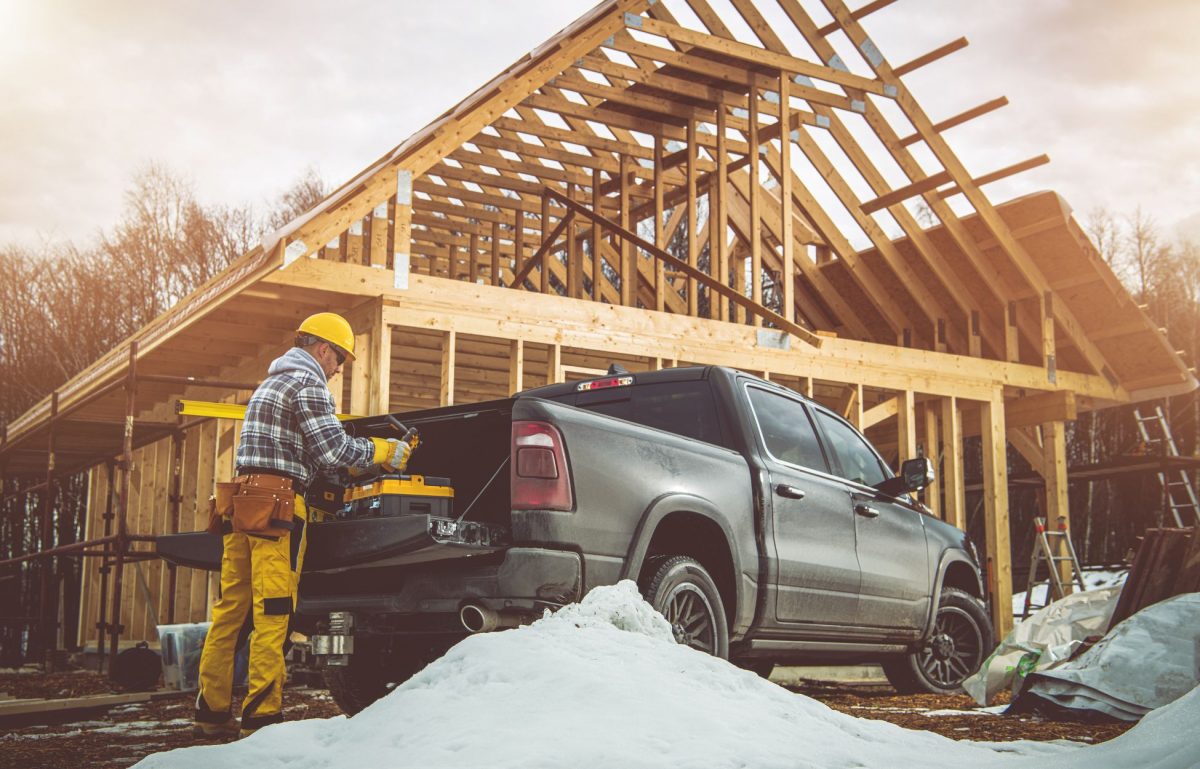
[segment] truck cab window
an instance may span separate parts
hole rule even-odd
[[[761,433],[768,452],[777,459],[792,464],[824,472],[829,471],[814,429],[806,410],[800,402],[757,387],[748,387],[747,391]]]
[[[817,417],[832,453],[834,461],[840,468],[837,472],[843,478],[869,486],[873,486],[888,477],[880,460],[862,437],[848,424],[825,412],[818,410]]]

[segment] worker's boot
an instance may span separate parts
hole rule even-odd
[[[230,718],[228,720],[218,723],[207,722],[198,720],[193,723],[193,736],[200,739],[224,739],[239,736],[239,725],[236,719]]]

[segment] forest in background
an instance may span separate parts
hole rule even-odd
[[[0,244],[0,423],[14,418],[241,256],[270,231],[322,201],[326,190],[319,176],[311,169],[266,209],[205,204],[197,200],[191,183],[167,169],[152,165],[134,177],[119,221],[88,244],[48,243],[39,250]],[[1168,238],[1148,214],[1138,209],[1128,214],[1094,210],[1081,223],[1100,254],[1191,366],[1197,360],[1200,326],[1200,247]],[[1163,524],[1158,481],[1153,475],[1071,486],[1072,536],[1084,564],[1118,563],[1146,527]],[[1083,414],[1068,430],[1068,465],[1098,464],[1129,451],[1138,441],[1131,406]],[[42,563],[0,573],[0,666],[18,664],[29,639],[22,631],[23,619],[37,616],[38,587]],[[17,497],[6,496],[0,507],[0,560],[38,550],[40,495],[30,492],[19,507]],[[81,539],[86,500],[86,476],[61,480],[52,508],[56,546]],[[1014,565],[1020,580],[1032,541],[1031,518],[1039,514],[1036,492],[1013,488],[1010,501]],[[1200,429],[1196,392],[1164,403],[1182,454],[1196,454]],[[55,595],[64,594],[64,638],[74,642],[80,559],[63,558],[54,567]],[[968,528],[976,542],[982,542],[983,518],[980,494],[968,494]],[[966,446],[966,475],[978,474],[980,447],[977,439]],[[44,479],[5,478],[6,493]],[[1009,450],[1010,473],[1029,469],[1019,454]]]
[[[231,206],[202,204],[188,179],[154,164],[136,174],[126,192],[120,220],[85,246],[69,242],[48,243],[37,249],[0,244],[0,423],[8,423],[244,254],[265,235],[322,201],[327,191],[316,171],[309,169],[277,199],[259,211],[252,205]],[[41,569],[53,568],[52,597],[63,596],[63,635],[70,646],[75,640],[82,558],[55,558],[0,571],[0,666],[19,665],[32,640],[24,630],[37,620]],[[45,480],[44,474],[36,477],[6,477],[0,511],[0,560],[39,551],[41,491],[17,497],[13,493]],[[86,474],[60,479],[51,506],[55,546],[82,540],[87,492]]]

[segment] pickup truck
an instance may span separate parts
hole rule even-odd
[[[615,367],[603,378],[540,387],[500,400],[356,420],[348,428],[360,435],[388,435],[395,418],[419,429],[422,441],[406,472],[451,479],[455,495],[453,513],[356,514],[312,525],[295,621],[307,633],[336,701],[349,715],[359,711],[467,635],[515,626],[582,597],[593,588],[630,578],[673,625],[678,641],[766,675],[774,664],[879,662],[895,687],[903,692],[954,692],[992,650],[992,638],[976,550],[962,531],[934,517],[911,495],[933,480],[928,458],[908,460],[897,477],[867,440],[840,415],[780,385],[725,367],[689,367],[631,374]],[[195,533],[159,537],[159,554],[179,565],[219,569],[221,543],[215,536]],[[322,491],[328,500],[342,495],[336,487]]]

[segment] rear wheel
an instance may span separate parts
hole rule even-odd
[[[933,631],[919,649],[905,656],[885,661],[882,666],[890,683],[901,693],[952,693],[960,691],[962,682],[977,671],[993,647],[991,623],[980,601],[966,592],[953,588],[946,588],[942,591]]]
[[[721,597],[714,581],[705,568],[695,559],[685,556],[672,556],[652,565],[642,590],[647,601],[666,618],[671,625],[677,642],[721,658],[728,658],[728,625]]]
[[[326,684],[335,702],[347,716],[353,716],[390,692],[396,686],[408,680],[435,656],[420,654],[393,644],[377,640],[356,638],[356,650],[349,657],[349,664],[342,666],[326,666],[323,671]]]

